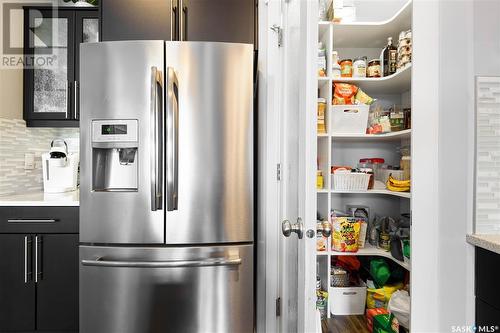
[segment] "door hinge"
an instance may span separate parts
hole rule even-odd
[[[280,181],[281,179],[281,165],[279,162],[277,165],[277,180]]]
[[[277,33],[278,37],[278,47],[281,47],[283,43],[283,28],[281,26],[274,24],[273,24],[270,29],[276,33]]]
[[[279,296],[276,300],[276,315],[277,317],[281,315],[281,299]]]

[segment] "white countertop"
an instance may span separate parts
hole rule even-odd
[[[0,196],[0,206],[79,206],[79,190],[61,193],[44,193],[43,191],[31,192],[23,194],[6,196]]]
[[[466,238],[467,242],[475,246],[500,254],[500,234],[473,234],[471,235],[467,235]]]

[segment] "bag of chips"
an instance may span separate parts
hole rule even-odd
[[[358,90],[358,87],[354,85],[345,83],[334,83],[334,92],[333,105],[351,105],[355,104],[355,97]]]
[[[333,217],[332,226],[332,246],[333,250],[341,252],[358,252],[358,241],[361,223],[360,218],[350,217]]]

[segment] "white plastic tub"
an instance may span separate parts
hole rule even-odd
[[[357,287],[329,287],[329,308],[332,315],[360,315],[364,314],[366,306],[366,285],[361,281],[361,286]]]
[[[366,134],[366,131],[368,122],[369,106],[367,105],[332,105],[331,122],[331,127],[333,135],[338,134]]]

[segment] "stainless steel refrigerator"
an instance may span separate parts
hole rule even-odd
[[[252,88],[253,46],[244,44],[192,42],[135,41],[80,44],[81,175],[80,191],[80,332],[252,332],[254,327],[253,228],[254,210],[253,103]]]

